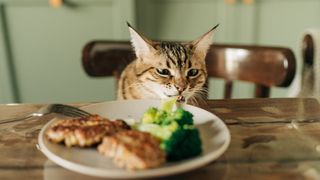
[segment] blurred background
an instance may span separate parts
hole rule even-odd
[[[95,102],[115,99],[115,80],[111,78],[91,78],[86,75],[81,64],[81,51],[85,44],[93,40],[129,40],[129,33],[126,24],[126,20],[151,39],[189,41],[198,37],[219,23],[219,27],[215,33],[213,43],[247,44],[290,47],[294,52],[297,60],[297,74],[293,83],[289,88],[272,88],[271,97],[286,97],[294,94],[301,70],[302,59],[301,54],[302,35],[307,28],[320,26],[320,0],[314,0],[73,0],[61,2],[57,0],[0,0],[0,103],[21,102],[25,103],[38,102]],[[249,98],[254,90],[253,86],[240,82],[235,85],[235,98]],[[210,98],[222,99],[222,81],[217,79],[210,79]]]

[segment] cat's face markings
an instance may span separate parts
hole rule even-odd
[[[212,29],[196,40],[187,43],[165,42],[157,42],[150,40],[139,33],[129,25],[132,44],[133,45],[137,56],[136,67],[136,74],[139,80],[139,83],[142,83],[157,94],[161,98],[178,95],[185,95],[187,98],[192,96],[196,91],[201,90],[205,82],[206,82],[207,74],[205,63],[205,55],[210,46],[212,37],[213,31],[217,26]]]
[[[168,84],[165,84],[165,88],[171,89],[169,88],[171,88],[171,84],[170,83],[166,83]]]
[[[170,63],[168,62],[170,61],[166,61],[166,65],[168,69],[169,68],[170,70],[171,66]]]
[[[190,49],[186,46],[183,45],[183,44],[171,42],[161,42],[158,44],[154,46],[165,59],[167,67],[172,68],[170,67],[174,67],[177,68],[181,70],[184,67],[191,55],[191,49]]]
[[[204,84],[205,81],[199,81],[202,83],[197,83],[198,79],[202,77],[204,80],[206,77],[206,71],[200,71],[201,69],[205,69],[205,64],[203,60],[196,59],[193,55],[192,49],[190,49],[190,46],[178,43],[173,43],[163,42],[154,47],[157,51],[157,56],[152,60],[159,63],[154,63],[153,68],[154,66],[153,72],[155,73],[150,72],[152,77],[147,80],[156,79],[152,82],[157,82],[157,85],[154,85],[158,92],[158,94],[162,94],[165,98],[166,97],[181,95],[188,95],[192,94],[191,90],[197,87],[201,88]]]

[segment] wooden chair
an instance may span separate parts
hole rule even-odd
[[[304,36],[303,41],[302,50],[303,62],[304,60],[303,65],[312,66],[314,61],[314,46],[313,37],[312,39],[311,35],[308,34]]]
[[[255,46],[231,45],[213,44],[210,48],[206,57],[207,68],[209,77],[216,77],[225,79],[225,89],[224,98],[231,98],[232,90],[232,82],[236,80],[251,82],[255,84],[255,97],[270,97],[270,87],[285,87],[289,86],[293,79],[295,74],[296,64],[295,56],[291,50],[287,48]],[[135,57],[133,50],[129,41],[125,42],[105,41],[94,41],[89,43],[84,46],[82,60],[83,66],[87,74],[92,77],[113,76],[118,79],[122,71]]]
[[[301,81],[299,89],[297,96],[302,97],[319,97],[320,93],[320,85],[318,84],[320,79],[320,71],[319,67],[319,63],[317,60],[316,51],[315,40],[312,34],[308,33],[304,35],[302,47],[302,56],[303,60],[302,64]]]

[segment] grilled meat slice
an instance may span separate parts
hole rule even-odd
[[[66,146],[70,147],[73,146],[88,147],[97,144],[101,142],[104,136],[113,134],[119,131],[131,129],[123,120],[119,120],[113,121],[101,117],[97,115],[93,115],[85,118],[65,119],[60,120],[53,124],[46,133],[47,138],[50,140],[57,143],[64,142]]]
[[[98,146],[98,151],[104,155],[113,159],[116,165],[120,167],[124,167],[129,170],[137,170],[151,168],[159,166],[165,162],[165,153],[160,148],[160,140],[159,140],[148,133],[135,130],[130,130],[126,131],[121,131],[111,136],[107,136],[103,138],[103,142]]]

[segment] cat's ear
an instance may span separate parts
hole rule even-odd
[[[213,31],[220,25],[218,23],[217,25],[213,27],[210,31],[207,32],[199,38],[191,42],[192,49],[194,50],[194,53],[199,55],[204,58],[211,44],[213,35]]]
[[[153,45],[152,47],[153,42],[139,33],[127,22],[127,26],[128,25],[131,38],[131,42],[133,46],[137,57],[140,58],[144,58],[142,57],[154,51]]]

